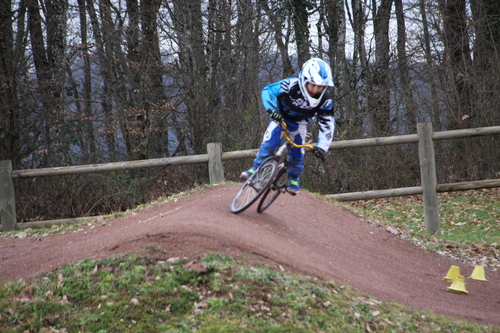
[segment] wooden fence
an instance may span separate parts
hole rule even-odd
[[[365,139],[340,141],[331,143],[330,150],[350,149],[413,143],[418,143],[422,186],[361,192],[325,195],[326,197],[341,201],[360,200],[387,197],[423,194],[425,223],[427,233],[431,235],[439,232],[439,212],[437,192],[445,192],[484,188],[500,187],[500,179],[448,184],[437,184],[436,177],[434,151],[434,141],[483,136],[495,135],[500,134],[500,126],[438,132],[433,132],[431,124],[427,123],[420,123],[417,127],[417,134]],[[13,179],[96,173],[139,169],[189,164],[208,163],[210,183],[213,184],[224,180],[223,161],[254,158],[258,149],[222,153],[222,145],[218,143],[208,143],[207,148],[207,154],[156,159],[134,161],[52,168],[21,170],[12,170],[11,161],[0,161],[0,212],[1,230],[6,231],[24,228],[45,226],[76,221],[94,219],[95,217],[49,221],[22,223],[16,223],[15,198]]]

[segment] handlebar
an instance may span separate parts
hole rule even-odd
[[[299,145],[295,143],[289,138],[287,130],[287,126],[285,122],[283,121],[281,121],[281,125],[284,131],[284,136],[285,138],[293,147],[298,148],[308,148],[312,150],[314,147],[310,145],[307,144],[303,145]]]

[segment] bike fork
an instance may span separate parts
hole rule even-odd
[[[283,175],[283,173],[286,173],[287,169],[287,168],[284,163],[282,163],[278,166],[277,171],[275,177],[273,181],[273,185],[272,189],[278,191],[285,192],[287,191],[288,181],[288,176],[287,174]],[[280,177],[285,177],[284,182],[283,184],[277,184],[276,182]]]

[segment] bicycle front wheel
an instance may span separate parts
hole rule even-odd
[[[287,181],[287,176],[285,168],[280,168],[272,185],[267,188],[260,201],[258,205],[257,212],[261,213],[269,207],[276,199],[285,188]]]
[[[277,169],[277,162],[274,160],[268,160],[262,164],[250,178],[246,181],[243,184],[234,197],[230,207],[230,212],[237,214],[243,211],[253,204],[266,190],[271,184],[275,173]]]

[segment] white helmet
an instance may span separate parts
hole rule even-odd
[[[312,58],[305,63],[302,68],[299,74],[299,85],[302,93],[308,101],[311,107],[316,107],[320,102],[322,97],[326,90],[326,87],[333,87],[334,85],[330,66],[324,61],[318,58]],[[325,87],[319,96],[317,95],[314,97],[310,96],[306,86],[308,82],[316,85],[325,86]]]

